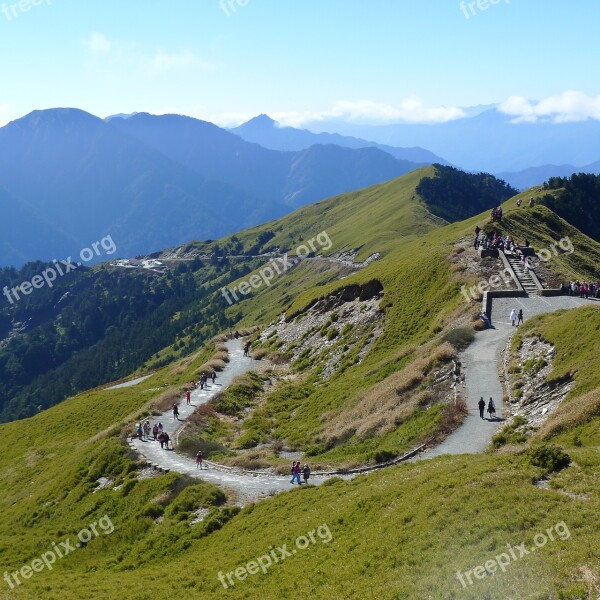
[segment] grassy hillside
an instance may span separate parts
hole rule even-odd
[[[76,427],[64,422],[66,451],[80,459],[65,463],[59,477],[57,461],[46,458],[47,479],[41,479],[42,466],[28,465],[28,477],[35,481],[33,494],[15,493],[15,481],[3,503],[3,564],[15,570],[38,555],[53,542],[74,536],[82,528],[108,513],[115,533],[103,535],[59,561],[51,572],[42,571],[11,592],[8,598],[113,598],[134,595],[160,581],[151,597],[252,598],[458,598],[581,598],[598,591],[600,558],[596,517],[600,508],[598,473],[599,420],[597,414],[553,437],[568,453],[575,463],[554,477],[555,484],[548,491],[532,484],[545,470],[532,464],[527,449],[479,456],[450,457],[397,467],[348,482],[336,481],[319,488],[306,487],[245,508],[237,516],[221,512],[214,526],[190,525],[189,505],[215,505],[222,501],[211,487],[193,487],[193,501],[179,493],[179,502],[162,498],[175,495],[182,485],[169,475],[133,484],[128,492],[107,489],[86,497],[94,477],[128,471],[128,463],[109,439],[95,459],[82,450]],[[590,322],[597,331],[600,314],[595,308],[531,320],[527,327],[541,330],[551,339],[560,340],[564,330],[581,335]],[[600,366],[597,350],[586,343],[577,356],[577,381],[596,381]],[[507,565],[492,576],[476,579],[472,570],[499,556]],[[261,557],[265,570],[238,580],[233,572]],[[284,545],[298,552],[271,566],[264,557]],[[8,458],[10,464],[28,459],[25,443]],[[557,366],[569,356],[571,344],[557,345]],[[163,521],[155,523],[160,499],[166,504]],[[584,444],[576,447],[571,440],[576,430]],[[70,481],[68,493],[56,479]],[[517,547],[537,551],[522,556]],[[231,573],[234,586],[229,585],[226,574]],[[39,452],[50,446],[47,438]]]
[[[403,465],[349,481],[334,480],[318,488],[309,486],[247,506],[239,513],[217,488],[169,473],[150,478],[123,442],[124,430],[152,408],[150,402],[191,380],[213,348],[156,370],[155,376],[133,389],[88,391],[25,421],[0,426],[4,452],[0,456],[0,560],[9,575],[68,537],[74,541],[79,531],[109,516],[114,532],[103,529],[82,547],[11,588],[5,579],[0,596],[19,599],[142,598],[309,598],[574,599],[600,589],[598,540],[600,419],[589,398],[598,390],[598,309],[586,309],[529,320],[522,334],[538,329],[556,345],[556,372],[573,371],[577,384],[555,428],[540,431],[530,444],[479,456],[456,456]],[[333,464],[373,462],[377,451],[398,454],[437,432],[447,414],[444,402],[430,396],[431,379],[456,352],[446,341],[448,330],[469,325],[473,307],[464,303],[459,292],[465,276],[451,262],[457,243],[471,237],[475,224],[486,225],[487,214],[441,228],[413,195],[419,176],[412,173],[401,180],[296,212],[287,219],[236,236],[246,251],[264,230],[276,233],[267,243],[289,248],[327,228],[334,248],[361,248],[361,258],[378,251],[384,256],[355,274],[334,281],[344,271],[329,270],[316,261],[307,261],[229,310],[253,326],[285,313],[289,323],[299,322],[318,301],[347,290],[382,289],[377,320],[354,336],[333,318],[324,332],[340,327],[331,344],[315,344],[315,353],[290,365],[273,393],[261,398],[246,430],[281,439],[311,453],[311,461]],[[555,240],[554,222],[586,248],[558,258],[555,264],[583,277],[591,272],[598,248],[544,208],[516,211],[513,198],[505,204],[506,224],[512,234],[545,244]],[[547,473],[531,459],[534,445],[560,445],[574,463],[553,477],[550,490],[532,484]],[[506,553],[509,562],[492,576],[477,579],[474,569]],[[508,546],[534,548],[536,535],[550,532],[554,539],[524,557],[511,558]],[[348,346],[338,370],[328,378],[322,378],[323,365],[338,346]],[[250,563],[266,554],[273,564],[263,572]],[[256,573],[238,580],[234,571],[243,566]],[[283,547],[297,552],[276,563]],[[192,525],[198,509],[204,509],[204,521]],[[102,476],[112,483],[95,491]],[[276,352],[280,340],[271,339],[269,348]],[[218,285],[212,283],[210,293],[218,296]],[[221,249],[233,240],[219,240]]]

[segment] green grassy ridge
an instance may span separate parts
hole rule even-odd
[[[436,175],[434,167],[425,167],[388,182],[334,197],[302,208],[282,218],[221,239],[217,242],[220,247],[230,246],[233,238],[239,241],[245,252],[252,248],[258,251],[274,247],[280,247],[292,252],[299,246],[323,231],[327,231],[333,246],[325,252],[330,254],[342,248],[360,248],[357,261],[365,260],[372,252],[386,253],[394,248],[399,238],[423,234],[446,223],[441,219],[432,215],[416,193],[415,189],[423,177]],[[197,242],[188,245],[209,252],[214,248],[214,242]],[[275,235],[257,247],[256,242],[260,235],[270,231]]]
[[[576,598],[587,592],[587,586],[575,581],[579,564],[593,569],[599,559],[594,524],[599,502],[598,495],[586,502],[573,500],[556,492],[536,488],[530,481],[540,472],[519,458],[508,456],[459,456],[392,468],[385,471],[317,488],[303,488],[245,508],[240,514],[211,536],[193,540],[185,552],[107,577],[103,569],[95,571],[82,552],[68,557],[69,567],[30,580],[17,598],[34,598],[41,590],[47,600],[79,598],[84,591],[93,598],[115,598],[152,590],[152,598],[192,597],[205,598],[377,598],[504,599],[510,597],[553,598]],[[464,589],[456,576],[507,551],[507,545],[533,547],[533,537],[564,521],[571,537],[550,542],[541,550],[510,563],[505,572],[478,581]],[[227,573],[286,543],[290,551],[296,538],[325,525],[333,538],[328,544],[318,540],[284,561],[226,590],[219,581],[218,572]],[[114,553],[122,547],[122,539],[109,539]],[[79,574],[88,567],[84,582]],[[153,532],[159,538],[161,524]]]

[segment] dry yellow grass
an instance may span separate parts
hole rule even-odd
[[[457,354],[455,350],[449,343],[444,343],[432,349],[430,345],[424,346],[415,360],[400,371],[392,374],[384,380],[359,396],[357,400],[339,412],[324,415],[323,420],[327,422],[323,432],[325,439],[335,441],[347,439],[355,434],[361,439],[375,435],[381,435],[393,430],[403,421],[415,413],[418,407],[433,402],[433,393],[423,390],[415,394],[415,388],[421,384],[435,365],[447,362]]]
[[[597,388],[584,395],[563,403],[559,407],[541,427],[536,433],[533,439],[545,439],[559,434],[564,431],[571,430],[582,424],[587,423],[600,414],[600,388]]]
[[[214,360],[219,360],[224,362],[225,363],[229,362],[229,358],[228,353],[225,349],[225,351],[219,351],[214,354],[209,362],[209,363],[213,361]]]
[[[172,408],[173,404],[177,404],[180,402],[182,395],[182,389],[177,388],[167,390],[158,396],[154,402],[154,408],[159,411],[162,412],[166,411]]]
[[[199,371],[202,372],[211,373],[215,371],[221,371],[225,368],[226,364],[224,360],[218,359],[213,358],[206,363],[201,367]]]

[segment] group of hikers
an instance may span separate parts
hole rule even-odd
[[[153,440],[159,442],[162,448],[168,449],[169,445],[170,437],[166,431],[164,431],[164,427],[162,423],[151,425],[149,419],[148,419],[141,423],[136,423],[136,434],[140,441],[149,441]]]
[[[502,208],[499,206],[491,210],[491,221],[493,222],[500,221],[502,220],[503,212]]]
[[[290,483],[293,484],[297,479],[297,482],[300,486],[302,483],[300,476],[302,474],[305,484],[307,484],[311,473],[310,468],[306,463],[302,468],[300,461],[295,461],[292,465],[291,470],[292,478]]]
[[[561,289],[564,295],[573,296],[578,296],[581,298],[593,298],[600,299],[600,282],[588,282],[572,281],[570,282],[561,284]]]
[[[520,246],[515,242],[512,236],[503,236],[498,232],[494,231],[489,235],[480,235],[482,230],[478,225],[475,230],[475,234],[474,245],[475,249],[481,248],[485,250],[490,249],[498,249],[510,253],[518,255],[521,254]],[[525,240],[524,247],[529,247],[529,240]]]
[[[493,400],[491,396],[487,405],[487,410],[490,419],[496,417],[495,405]],[[479,401],[478,404],[480,416],[481,419],[484,419],[484,412],[486,408],[486,403],[482,396]]]

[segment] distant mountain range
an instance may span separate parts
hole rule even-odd
[[[204,121],[177,115],[154,116],[146,113],[112,116],[104,120],[77,109],[39,110],[0,128],[0,237],[0,265],[19,265],[34,259],[48,260],[64,258],[111,234],[121,256],[136,256],[196,239],[213,239],[282,216],[303,205],[387,181],[431,163],[454,164],[466,170],[492,172],[519,190],[543,183],[547,178],[581,172],[600,173],[600,123],[514,123],[495,108],[480,107],[461,119],[436,125],[403,125],[371,126],[336,122],[311,124],[307,130],[281,126],[263,114],[230,131]],[[326,127],[338,133],[317,132]]]
[[[578,170],[600,159],[600,120],[558,123],[544,122],[530,123],[526,122],[514,123],[514,118],[494,108],[467,117],[444,123],[428,124],[365,125],[335,121],[316,121],[304,124],[310,131],[317,132],[327,131],[370,140],[390,146],[417,146],[424,147],[463,169],[474,171],[484,171],[496,174],[519,171],[539,166],[573,164]]]
[[[450,165],[446,160],[425,149],[419,147],[405,148],[386,145],[349,136],[344,136],[334,133],[314,133],[306,129],[300,129],[289,127],[283,127],[267,115],[262,114],[235,128],[230,130],[246,141],[257,143],[266,148],[285,151],[297,151],[306,149],[316,144],[332,144],[343,147],[354,149],[372,147],[384,151],[400,160],[405,160],[425,164],[437,164]]]
[[[176,115],[154,116],[143,113],[104,120],[77,109],[38,110],[0,129],[0,209],[3,215],[0,265],[20,265],[32,259],[59,259],[77,252],[106,235],[112,235],[121,256],[138,255],[191,240],[214,238],[282,216],[302,205],[393,179],[419,167],[423,164],[399,159],[375,147],[353,149],[332,145],[314,145],[300,151],[285,152],[263,148],[211,123]]]
[[[531,187],[540,185],[548,180],[552,177],[569,177],[573,174],[582,172],[592,174],[600,174],[600,161],[581,167],[576,167],[572,165],[545,165],[538,167],[533,167],[517,172],[497,173],[498,178],[502,179],[517,189],[524,190]]]

